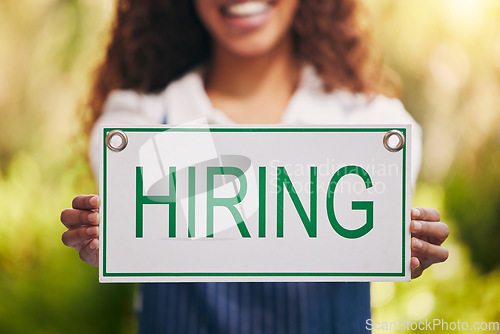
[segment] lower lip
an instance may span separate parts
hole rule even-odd
[[[234,30],[240,33],[249,32],[258,29],[266,24],[270,19],[273,13],[273,7],[269,8],[269,9],[262,13],[250,16],[244,17],[232,17],[223,15],[224,20],[228,26],[230,26]]]

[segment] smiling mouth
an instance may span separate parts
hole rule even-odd
[[[239,2],[231,4],[221,6],[220,10],[222,14],[227,17],[239,18],[240,17],[249,17],[263,14],[269,11],[273,6],[275,2],[261,1],[247,1],[245,2]]]

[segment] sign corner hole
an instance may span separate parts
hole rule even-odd
[[[106,136],[105,141],[106,145],[110,150],[115,152],[119,152],[124,150],[128,144],[128,138],[126,134],[121,130],[111,130]]]
[[[383,144],[386,149],[391,152],[397,152],[401,150],[405,145],[405,138],[402,132],[398,130],[390,130],[384,135],[383,140]]]

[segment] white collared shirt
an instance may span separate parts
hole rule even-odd
[[[412,124],[412,145],[411,152],[412,182],[414,186],[420,168],[422,149],[422,139],[421,128],[405,109],[400,101],[380,95],[370,98],[363,94],[356,94],[343,90],[336,90],[330,93],[325,92],[322,88],[321,81],[311,67],[305,67],[302,74],[302,78],[298,88],[294,93],[284,113],[280,124],[297,125],[375,125]],[[157,94],[140,94],[131,90],[125,90],[115,91],[110,94],[105,104],[103,113],[97,121],[91,135],[90,159],[95,176],[99,175],[100,154],[99,135],[99,125],[158,125],[166,122],[170,125],[176,125],[186,123],[201,118],[206,119],[209,124],[235,124],[222,111],[215,109],[205,91],[202,78],[202,68],[197,68],[170,84],[161,92]]]

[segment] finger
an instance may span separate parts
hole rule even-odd
[[[411,270],[411,277],[412,279],[417,278],[421,275],[424,269],[422,267],[418,258],[416,257],[412,257],[410,262]]]
[[[420,260],[416,257],[411,257],[410,264],[411,269],[413,270],[420,266]]]
[[[435,222],[415,220],[410,223],[412,235],[415,236],[427,237],[431,242],[435,244],[440,245],[446,240],[449,235],[449,228],[447,224],[440,222]]]
[[[72,229],[79,227],[82,225],[98,225],[100,221],[99,213],[92,211],[76,209],[65,209],[61,214],[60,220],[67,228]]]
[[[74,198],[72,204],[73,209],[80,209],[87,210],[98,209],[100,204],[100,201],[98,196],[94,195],[79,195]]]
[[[432,244],[422,240],[416,238],[412,238],[412,256],[417,256],[422,263],[422,259],[426,258],[429,259],[425,262],[432,262],[426,267],[430,266],[430,264],[444,261],[448,258],[449,254],[448,250],[446,248]]]
[[[82,227],[65,231],[62,236],[62,241],[64,245],[80,250],[82,247],[82,242],[91,239],[98,238],[99,234],[99,228],[96,226],[89,227]]]
[[[440,215],[438,211],[434,209],[430,208],[423,208],[417,207],[419,208],[412,208],[411,211],[411,219],[414,220],[420,220],[437,222],[440,221]]]
[[[98,266],[99,264],[99,252],[98,254],[99,247],[99,243],[97,239],[94,239],[90,242],[84,247],[79,251],[80,258],[84,261],[94,266]]]

